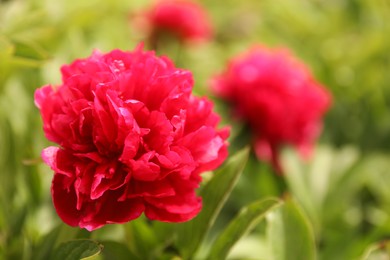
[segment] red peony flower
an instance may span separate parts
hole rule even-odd
[[[220,117],[212,111],[213,104],[205,98],[199,98],[192,95],[193,80],[191,72],[176,68],[169,59],[156,57],[153,52],[144,52],[139,48],[132,52],[125,52],[118,50],[105,54],[94,52],[91,57],[74,61],[71,65],[64,65],[61,70],[63,83],[58,87],[45,86],[35,91],[35,102],[41,113],[45,135],[51,141],[58,143],[60,147],[49,147],[43,150],[42,155],[45,162],[55,171],[51,191],[54,205],[58,214],[64,222],[72,226],[79,226],[91,231],[109,223],[123,223],[139,217],[143,212],[149,219],[171,222],[179,222],[186,221],[196,216],[201,209],[201,198],[197,197],[195,191],[201,180],[200,174],[204,171],[214,169],[220,165],[227,156],[227,145],[228,129],[216,129]]]
[[[145,14],[146,21],[141,23],[143,28],[150,27],[151,37],[154,38],[159,34],[167,32],[173,34],[183,41],[190,42],[199,42],[209,40],[212,36],[212,28],[209,16],[208,15],[203,7],[197,3],[189,0],[158,0]],[[145,26],[146,23],[149,26]]]
[[[247,52],[231,60],[225,72],[215,78],[213,85],[216,94],[232,103],[236,115],[248,123],[254,135],[254,146],[257,156],[261,159],[272,161],[277,171],[281,171],[278,158],[278,151],[283,144],[290,144],[296,146],[303,155],[308,155],[316,138],[320,133],[322,127],[321,118],[330,105],[331,95],[317,82],[313,78],[307,67],[292,56],[287,50],[281,49],[271,50],[261,46],[257,46]]]

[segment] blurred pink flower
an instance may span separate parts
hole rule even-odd
[[[109,223],[123,223],[139,217],[144,212],[149,219],[171,222],[179,222],[186,221],[196,216],[201,209],[201,198],[197,197],[195,191],[201,180],[200,173],[217,168],[227,158],[227,145],[228,129],[216,129],[220,117],[212,111],[213,104],[205,98],[199,98],[192,95],[193,79],[189,71],[176,68],[169,59],[156,57],[154,52],[146,52],[139,48],[132,52],[114,50],[106,54],[94,52],[90,58],[76,60],[71,64],[62,66],[62,84],[55,87],[48,85],[36,90],[35,95],[35,102],[41,113],[45,135],[50,141],[58,143],[60,147],[49,147],[43,150],[42,155],[43,159],[55,172],[52,184],[52,199],[57,212],[64,222],[72,226],[78,226],[91,231]]]
[[[257,155],[260,159],[271,161],[277,171],[281,173],[278,154],[282,145],[289,144],[297,147],[302,155],[306,156],[310,154],[313,144],[320,133],[322,128],[321,118],[330,106],[331,100],[330,94],[315,80],[306,66],[295,58],[287,49],[271,49],[261,46],[256,46],[247,52],[232,59],[223,73],[216,77],[212,83],[213,89],[217,95],[231,103],[235,115],[245,121],[249,125],[254,136],[254,147]]]
[[[169,33],[174,35],[184,42],[200,42],[209,40],[212,36],[213,32],[212,28],[211,21],[205,9],[199,4],[194,1],[188,0],[156,0],[152,7],[143,14],[144,20],[140,19],[136,19],[143,22],[138,26],[145,30],[150,31],[151,42],[157,40],[156,37],[163,33]]]

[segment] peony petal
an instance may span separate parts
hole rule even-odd
[[[57,147],[50,146],[42,150],[41,156],[44,162],[52,168],[55,168],[56,166],[56,156],[58,152],[60,149]]]
[[[139,181],[135,181],[130,185],[128,191],[127,189],[125,198],[132,198],[141,197],[145,198],[147,197],[158,198],[167,197],[175,195],[175,190],[172,186],[168,179],[157,181],[151,182]]]
[[[191,219],[197,215],[200,211],[202,207],[201,199],[194,196],[190,197],[186,196],[185,198],[176,196],[174,197],[162,198],[157,201],[154,199],[147,199],[148,204],[146,206],[145,210],[145,214],[149,219],[170,222],[180,222],[187,221]]]
[[[69,177],[59,174],[55,174],[53,179],[51,191],[52,193],[53,203],[57,213],[63,221],[67,224],[71,226],[78,226],[79,222],[82,217],[81,213],[76,207],[77,197],[74,188],[68,189],[63,189],[63,182]]]
[[[218,135],[213,128],[204,126],[195,132],[189,134],[179,141],[178,144],[185,146],[189,150],[191,151],[192,155],[197,162],[201,164],[209,162],[218,158],[219,151],[225,144],[224,140]]]
[[[51,85],[47,85],[43,87],[36,90],[34,94],[34,102],[37,108],[42,109],[43,105],[45,102],[47,97],[52,93],[53,93],[53,90]]]
[[[124,146],[123,151],[119,160],[124,163],[128,163],[129,161],[135,157],[138,151],[140,143],[140,134],[136,133],[133,131],[127,135],[127,136],[124,142]]]
[[[160,167],[156,164],[155,163],[143,160],[136,160],[138,161],[131,160],[130,163],[130,167],[132,171],[132,175],[134,179],[142,181],[153,181],[157,179],[159,177],[160,173]]]

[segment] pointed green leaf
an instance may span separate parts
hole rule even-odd
[[[200,214],[194,220],[182,224],[179,229],[177,244],[178,247],[181,252],[184,259],[188,259],[193,256],[207,232],[213,224],[222,207],[226,201],[244,168],[248,158],[249,149],[247,148],[240,151],[232,157],[230,159],[223,167],[216,171],[213,177],[204,187],[201,191],[200,194],[203,199],[203,208]]]
[[[225,259],[227,256],[230,250],[238,240],[242,237],[264,218],[266,214],[282,203],[279,199],[269,198],[263,200],[257,201],[243,208],[236,217],[232,220],[228,226],[219,236],[214,243],[211,249],[208,259]]]
[[[313,229],[307,219],[296,203],[290,199],[287,199],[283,206],[276,209],[267,215],[268,224],[267,229],[267,237],[270,248],[270,250],[274,260],[291,260],[302,259],[303,256],[305,260],[316,259],[316,252]]]
[[[94,256],[99,255],[103,248],[103,245],[97,242],[92,240],[80,239],[81,240],[76,240],[65,242],[59,245],[59,246],[55,251],[53,255],[52,259],[61,260],[76,260],[83,259]]]
[[[14,55],[18,57],[29,58],[27,59],[38,60],[45,60],[49,58],[49,54],[40,46],[36,43],[27,41],[16,40],[12,42],[15,44],[15,51]]]
[[[28,58],[16,56],[14,56],[10,59],[10,63],[15,66],[26,67],[30,67],[34,68],[42,66],[45,63],[43,62],[45,61]]]

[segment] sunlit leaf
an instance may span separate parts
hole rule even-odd
[[[267,216],[267,236],[270,249],[273,260],[295,260],[299,259],[312,260],[316,259],[316,249],[313,231],[307,219],[296,203],[292,199],[287,199],[282,207],[277,208],[269,214]]]
[[[389,259],[390,257],[390,242],[388,241],[385,241],[371,245],[367,248],[362,256],[359,260],[370,260],[385,259]]]
[[[340,216],[340,211],[345,211],[350,199],[352,199],[354,195],[362,184],[362,175],[357,173],[356,169],[361,161],[358,150],[354,147],[345,147],[337,149],[325,145],[317,146],[309,160],[304,160],[296,151],[290,150],[284,151],[282,158],[283,166],[286,172],[285,177],[289,189],[293,195],[299,202],[307,213],[310,220],[316,232],[320,231],[325,219],[330,219]],[[342,197],[343,201],[338,200]]]

